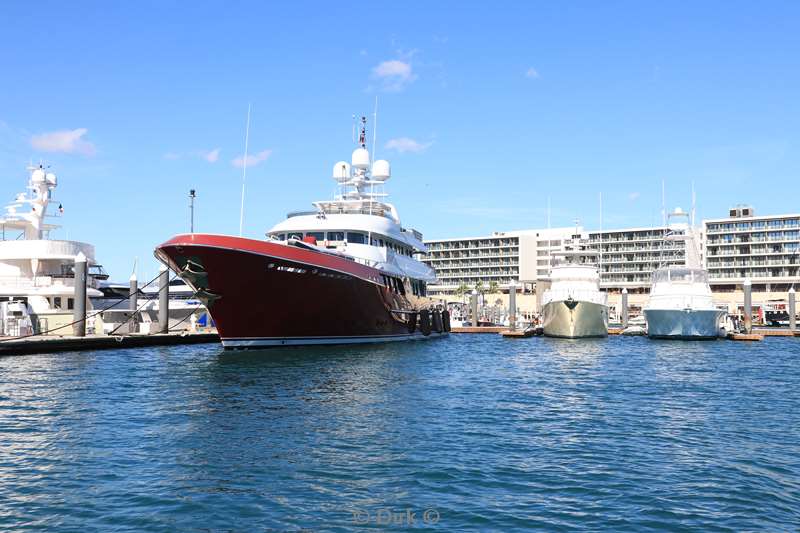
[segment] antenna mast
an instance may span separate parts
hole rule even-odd
[[[248,107],[246,127],[245,145],[243,161],[243,171],[242,186],[241,199],[240,212],[239,235],[241,238],[243,231],[243,225],[244,203],[245,194],[246,172],[248,161],[248,155],[249,133],[250,121],[251,105],[249,102]]]

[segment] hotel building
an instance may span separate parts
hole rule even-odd
[[[538,278],[546,276],[549,272],[550,252],[562,249],[564,241],[571,239],[577,228],[565,228],[539,229],[493,233],[489,236],[425,241],[429,253],[421,259],[436,270],[439,280],[439,284],[427,286],[431,295],[453,295],[462,284],[472,290],[478,283],[487,288],[493,283],[497,283],[498,288],[507,290],[510,284],[523,284],[532,286]]]
[[[649,291],[652,272],[660,266],[684,263],[686,252],[684,241],[666,241],[665,236],[668,231],[668,227],[635,228],[588,232],[589,248],[600,252],[601,288],[606,289],[610,292],[615,292],[625,288],[631,293],[644,293]]]
[[[746,277],[751,280],[754,292],[770,292],[785,293],[793,285],[800,287],[800,214],[756,216],[751,207],[739,206],[730,210],[728,218],[703,220],[704,248],[704,263],[709,272],[710,286],[714,292],[730,292],[739,290]]]

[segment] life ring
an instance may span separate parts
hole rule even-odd
[[[443,329],[443,322],[441,316],[440,310],[434,310],[432,315],[433,329],[435,331],[438,333],[442,333]]]
[[[450,312],[446,309],[442,311],[441,316],[443,324],[443,327],[444,331],[449,332],[451,331],[450,316]]]
[[[420,331],[424,336],[428,336],[431,332],[431,328],[430,315],[428,310],[421,310],[419,313],[419,327]]]
[[[407,321],[408,332],[413,334],[416,329],[417,319],[417,312],[413,312],[409,314],[409,317]]]

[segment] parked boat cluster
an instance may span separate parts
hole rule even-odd
[[[192,232],[175,236],[155,248],[155,256],[177,275],[171,280],[166,272],[140,287],[134,275],[128,284],[111,284],[90,243],[49,239],[49,232],[59,226],[44,222],[58,180],[42,166],[31,168],[27,193],[19,194],[0,220],[4,236],[0,244],[0,336],[32,336],[52,333],[101,334],[128,333],[166,332],[179,328],[193,328],[210,313],[225,348],[238,349],[290,345],[365,343],[446,337],[451,328],[451,312],[443,301],[428,296],[426,287],[437,279],[435,270],[418,259],[427,251],[420,232],[402,225],[396,206],[387,202],[386,184],[392,175],[389,161],[373,159],[366,147],[366,119],[362,117],[358,142],[349,160],[335,163],[331,172],[338,189],[333,199],[313,202],[311,211],[294,212],[266,232],[265,240]],[[714,307],[707,272],[701,265],[699,242],[694,236],[689,214],[679,209],[670,215],[670,230],[664,239],[686,241],[686,264],[666,264],[653,273],[649,302],[643,307],[647,334],[656,339],[713,339],[725,334],[725,312]],[[550,275],[536,290],[543,291],[540,324],[543,335],[566,338],[606,337],[610,326],[607,294],[600,290],[599,253],[590,249],[577,230],[571,240],[551,256]],[[454,309],[453,325],[463,325],[467,313],[476,327],[478,313],[474,302],[470,313]],[[518,318],[512,302],[508,319],[514,327]]]

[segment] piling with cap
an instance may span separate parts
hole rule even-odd
[[[159,310],[158,314],[159,332],[166,334],[169,330],[169,273],[167,267],[162,264],[159,273]]]
[[[87,290],[87,257],[80,251],[75,258],[74,269],[74,295],[73,318],[73,335],[83,338],[86,334],[86,312]]]
[[[509,288],[509,327],[512,331],[516,329],[516,285],[512,283]]]
[[[478,326],[478,294],[477,290],[473,290],[470,296],[471,322],[471,326],[475,327]]]
[[[136,315],[138,296],[138,280],[134,271],[129,280],[129,310],[131,311],[132,315],[129,322],[129,332],[134,333],[137,329]]]
[[[794,287],[791,287],[788,294],[788,305],[789,323],[789,327],[793,332],[796,328],[796,296]]]
[[[744,323],[745,333],[752,333],[752,281],[749,278],[745,279],[743,284],[744,300]]]
[[[621,295],[621,323],[623,329],[628,327],[629,313],[628,297],[628,293],[627,288],[623,288]]]

